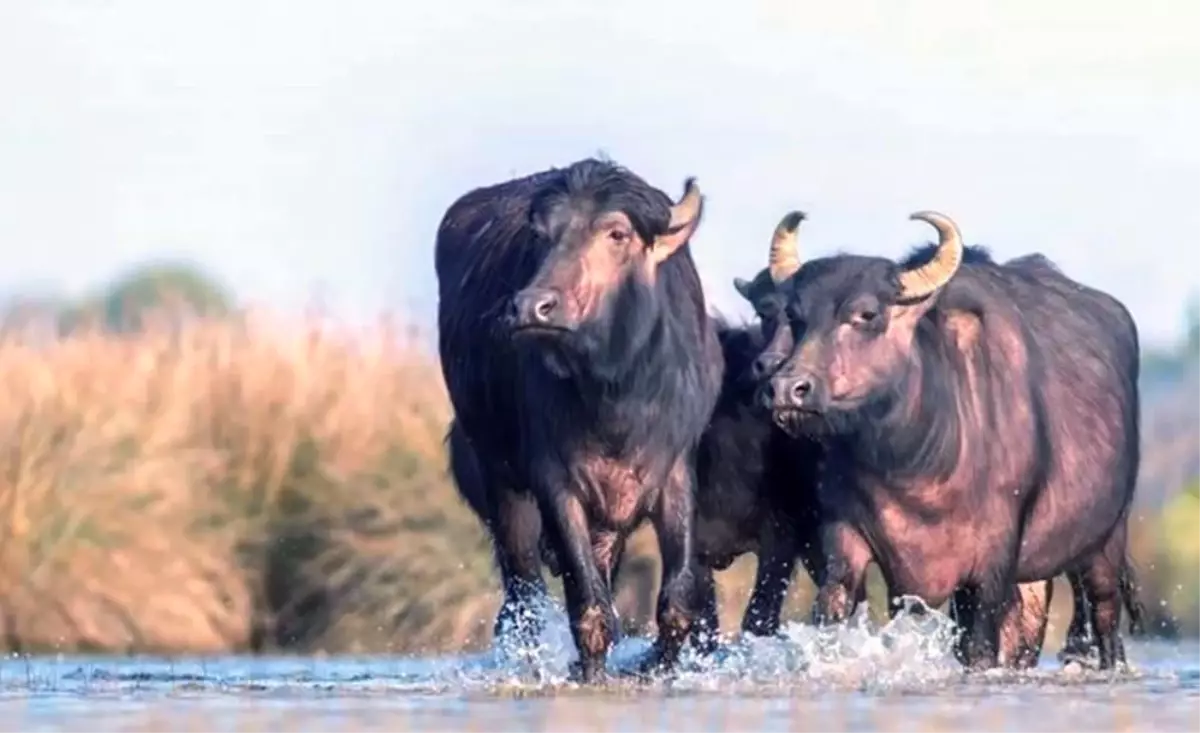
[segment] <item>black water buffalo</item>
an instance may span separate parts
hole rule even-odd
[[[697,509],[695,545],[703,571],[724,570],[739,556],[750,551],[758,555],[756,582],[742,621],[742,630],[757,635],[772,635],[778,630],[780,613],[798,557],[813,578],[821,558],[817,532],[819,518],[815,493],[820,461],[820,446],[812,440],[790,437],[773,424],[769,411],[763,410],[756,400],[757,385],[764,367],[758,358],[779,325],[782,306],[773,277],[779,274],[776,260],[780,251],[794,251],[797,228],[805,216],[799,211],[787,214],[776,228],[771,244],[769,265],[751,281],[736,278],[734,287],[754,308],[759,323],[736,326],[717,319],[718,336],[725,360],[725,376],[719,400],[698,448],[696,505]],[[703,628],[717,631],[715,596],[706,601]],[[706,578],[701,587],[713,589],[713,582]]]
[[[793,335],[791,351],[762,390],[780,425],[792,433],[819,436],[826,450],[826,467],[818,491],[823,513],[822,539],[828,564],[814,611],[818,621],[844,618],[873,558],[893,593],[917,595],[936,606],[952,598],[965,634],[960,655],[974,669],[997,663],[1002,625],[1021,608],[1014,584],[1048,580],[1066,571],[1080,572],[1103,668],[1124,660],[1119,631],[1126,523],[1139,463],[1138,334],[1130,313],[1111,296],[1072,281],[1038,255],[999,265],[981,251],[966,257],[958,227],[944,215],[926,211],[912,216],[937,228],[941,241],[897,264],[882,258],[841,255],[806,262],[788,282],[786,315]]]
[[[543,529],[561,569],[572,632],[579,652],[578,674],[586,681],[599,677],[617,628],[611,600],[611,570],[627,536],[647,517],[654,524],[664,566],[657,612],[659,635],[647,666],[672,667],[704,597],[693,549],[695,450],[718,398],[724,363],[687,242],[700,222],[704,200],[691,178],[678,205],[631,172],[608,162],[591,159],[466,193],[449,207],[438,230],[435,261],[439,285],[439,342],[441,362],[462,440],[469,445],[479,487],[505,588],[501,617],[527,615],[527,601],[543,588],[538,540]]]
[[[783,306],[771,273],[778,275],[777,253],[795,250],[796,230],[805,215],[794,211],[782,219],[772,239],[768,266],[751,281],[734,278],[735,289],[753,306],[759,323],[736,325],[714,317],[717,337],[726,364],[720,396],[697,450],[696,518],[694,546],[702,575],[699,585],[704,594],[693,640],[702,651],[712,651],[719,626],[713,571],[726,570],[739,555],[752,552],[759,556],[755,587],[743,618],[742,630],[758,635],[772,635],[778,630],[780,613],[798,556],[811,577],[820,563],[815,490],[820,446],[811,440],[791,438],[779,429],[756,401],[756,390],[762,367],[758,358],[779,325]],[[482,521],[488,522],[487,495],[472,448],[457,423],[453,422],[447,438],[453,474],[461,494]],[[539,545],[541,560],[555,576],[561,574],[557,557],[538,526],[526,525],[526,531],[541,534],[524,539],[526,546]],[[619,574],[621,552],[614,552],[613,582]]]

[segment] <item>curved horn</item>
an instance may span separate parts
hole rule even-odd
[[[949,217],[932,211],[924,211],[911,214],[909,219],[927,222],[937,229],[939,234],[939,245],[933,257],[928,263],[903,272],[900,276],[901,297],[905,299],[918,299],[929,295],[946,285],[954,275],[962,262],[964,250],[961,235],[957,226]]]
[[[670,208],[670,216],[669,231],[675,231],[692,222],[701,212],[703,198],[694,177],[688,177],[684,185],[684,193],[679,202]]]
[[[774,232],[771,243],[768,263],[768,271],[774,283],[778,285],[792,276],[801,267],[801,261],[799,257],[797,241],[797,228],[806,217],[806,213],[799,211],[791,211],[782,218]]]

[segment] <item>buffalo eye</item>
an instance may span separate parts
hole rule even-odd
[[[623,244],[627,243],[631,236],[629,232],[619,228],[609,229],[609,239],[615,244]]]
[[[877,317],[878,313],[873,310],[865,309],[857,313],[856,320],[864,324],[872,323]]]

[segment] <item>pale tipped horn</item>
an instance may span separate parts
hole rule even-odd
[[[670,208],[670,216],[669,231],[675,231],[687,225],[699,216],[703,203],[702,195],[694,177],[690,177],[685,180],[684,193],[679,202]]]
[[[791,211],[782,218],[774,232],[771,243],[769,255],[768,271],[774,283],[778,285],[790,278],[801,266],[797,241],[797,228],[806,217],[806,213],[799,211]]]
[[[899,278],[901,289],[901,297],[906,300],[924,298],[946,285],[955,274],[963,259],[964,249],[961,235],[957,226],[949,217],[933,211],[921,211],[910,215],[911,220],[924,221],[937,229],[939,234],[939,245],[932,259],[925,264],[903,272]]]

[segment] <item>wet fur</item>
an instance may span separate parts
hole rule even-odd
[[[611,606],[611,565],[624,539],[646,518],[654,522],[664,556],[658,653],[669,662],[687,628],[698,604],[691,570],[694,454],[719,394],[723,368],[719,345],[705,310],[704,296],[687,244],[661,264],[649,285],[625,282],[611,298],[613,305],[563,343],[531,349],[512,340],[503,316],[515,294],[530,283],[552,251],[552,244],[533,225],[577,212],[622,211],[647,243],[667,229],[671,199],[631,173],[605,161],[585,160],[563,169],[555,169],[467,193],[449,207],[438,230],[435,261],[439,284],[439,343],[441,363],[462,438],[474,457],[476,506],[483,509],[495,541],[510,614],[534,592],[542,592],[538,543],[543,529],[562,567],[569,611],[585,680],[603,673],[603,657],[616,632]],[[610,551],[593,556],[593,547],[610,547]]]

